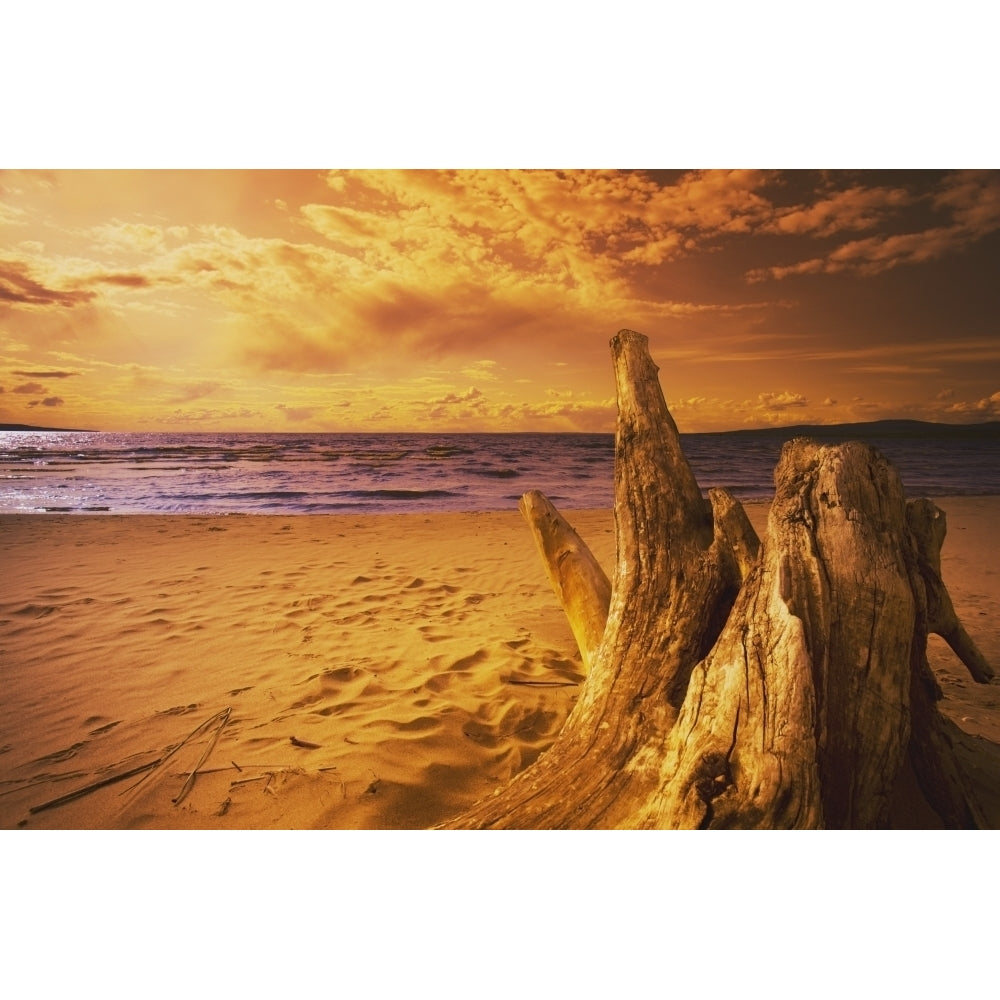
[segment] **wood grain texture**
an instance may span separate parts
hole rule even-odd
[[[505,786],[448,825],[452,827],[880,828],[899,815],[899,787],[916,785],[929,808],[948,826],[982,826],[982,818],[957,764],[926,655],[927,630],[941,631],[978,680],[993,674],[959,623],[939,573],[944,514],[925,502],[907,503],[897,471],[875,448],[855,442],[826,447],[805,438],[786,443],[779,461],[766,538],[761,545],[740,504],[724,490],[712,490],[705,501],[683,452],[643,335],[623,329],[611,342],[619,402],[615,478],[616,562],[607,619],[581,696],[550,750]],[[590,553],[567,534],[557,512],[531,497],[547,526],[539,543],[550,577],[563,551]],[[602,601],[587,569],[573,575],[568,615],[590,619],[591,637],[599,630],[592,609]]]

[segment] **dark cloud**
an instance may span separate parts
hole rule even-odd
[[[11,374],[27,378],[66,378],[78,375],[78,372],[54,370],[52,371],[31,371],[15,370]]]
[[[50,396],[39,400],[35,400],[28,403],[29,408],[40,405],[50,407],[54,407],[63,406],[65,401],[62,398],[54,396]]]
[[[137,273],[111,273],[98,275],[91,278],[89,283],[94,284],[109,284],[118,286],[138,288],[149,287],[153,284],[148,277]]]
[[[750,283],[796,276],[847,273],[869,278],[902,265],[924,264],[959,252],[1000,229],[1000,176],[994,171],[960,171],[937,178],[925,177],[920,171],[908,178],[913,191],[896,188],[856,186],[786,212],[769,224],[772,232],[820,237],[836,235],[846,230],[865,230],[881,226],[883,230],[865,238],[848,240],[818,255],[811,255],[794,263],[751,268],[745,275]],[[929,201],[934,211],[930,217],[901,211],[915,204],[924,209]]]
[[[17,304],[28,305],[70,307],[93,300],[95,296],[95,292],[78,289],[70,290],[60,290],[49,288],[30,277],[26,267],[19,262],[7,261],[0,264],[0,300]]]
[[[42,395],[47,392],[46,388],[39,383],[33,382],[28,382],[15,387],[12,391],[17,394]]]

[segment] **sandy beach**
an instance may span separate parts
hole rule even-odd
[[[575,643],[518,512],[469,514],[338,516],[143,516],[15,515],[0,517],[0,553],[4,583],[0,605],[0,828],[259,828],[416,829],[443,822],[499,786],[549,746],[576,698],[583,675]],[[941,566],[957,611],[989,662],[1000,668],[1000,577],[994,564],[1000,497],[942,499],[949,527]],[[993,827],[1000,827],[1000,691],[974,683],[943,641],[931,636],[930,659],[944,692],[943,709],[959,728],[959,753]],[[610,574],[614,561],[613,515],[608,510],[566,514]],[[752,521],[763,532],[768,505],[747,504]]]

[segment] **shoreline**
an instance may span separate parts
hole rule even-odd
[[[371,514],[0,514],[0,553],[6,576],[0,612],[5,697],[0,709],[0,828],[419,828],[445,821],[522,769],[551,743],[577,695],[583,674],[575,644],[519,511],[504,512]],[[989,662],[1000,669],[1000,580],[992,558],[1000,497],[952,497],[935,500],[949,518],[941,568],[956,609]],[[943,710],[962,730],[960,751],[1000,827],[997,756],[1000,752],[1000,692],[972,681],[941,639],[932,635],[927,653],[944,692]],[[610,574],[614,564],[614,513],[600,509],[563,512]],[[75,790],[145,766],[149,768],[61,805],[30,812]],[[770,501],[744,503],[755,528],[762,532]],[[184,792],[186,776],[208,751],[194,783]]]

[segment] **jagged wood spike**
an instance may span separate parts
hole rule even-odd
[[[523,494],[518,507],[530,528],[550,582],[566,614],[585,666],[588,670],[603,636],[606,625],[611,594],[610,580],[589,548],[575,530],[540,491],[534,490]]]
[[[691,670],[713,641],[740,586],[739,563],[724,534],[714,531],[711,506],[705,503],[668,411],[644,335],[623,329],[611,342],[619,408],[616,436],[615,511],[617,553],[607,627],[576,705],[550,749],[497,794],[447,825],[457,827],[579,827],[627,825],[636,801],[650,791],[657,772],[637,773],[624,767],[643,745],[661,742],[676,718]]]

